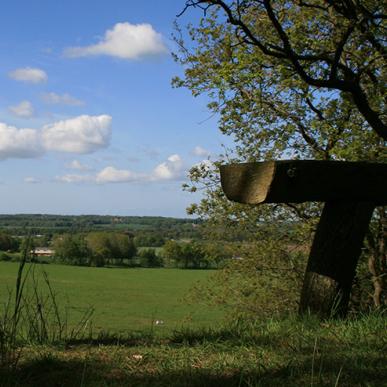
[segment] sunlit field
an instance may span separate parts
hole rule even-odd
[[[46,270],[52,288],[56,295],[58,303],[63,311],[67,310],[70,322],[75,323],[88,308],[92,307],[94,311],[91,319],[93,332],[105,331],[110,332],[124,332],[130,330],[141,330],[156,329],[161,332],[166,332],[183,327],[198,327],[215,326],[221,321],[222,315],[221,311],[201,305],[189,303],[186,297],[190,288],[199,281],[204,281],[213,272],[202,270],[155,269],[93,268],[48,264],[50,265],[35,265],[35,276],[39,281],[41,290],[47,293],[47,287],[43,282],[41,271]],[[8,291],[14,291],[19,263],[0,262],[0,296],[3,301]],[[31,292],[31,285],[27,281],[27,290]]]

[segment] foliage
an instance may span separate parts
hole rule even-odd
[[[140,265],[143,267],[162,267],[163,265],[162,259],[157,255],[155,249],[149,248],[144,248],[146,249],[142,249],[139,253],[140,261]]]
[[[306,249],[300,249],[298,245],[293,245],[294,241],[284,236],[280,242],[270,236],[266,238],[262,237],[259,241],[248,243],[238,243],[233,246],[236,253],[232,258],[226,261],[222,270],[218,270],[209,278],[208,282],[199,284],[192,290],[187,298],[187,302],[202,302],[223,308],[227,311],[226,316],[228,321],[242,320],[247,321],[253,321],[259,318],[274,316],[289,315],[297,309],[298,299],[302,284],[305,267]]]
[[[112,262],[117,261],[122,264],[124,259],[129,260],[136,254],[136,249],[131,236],[123,234],[100,232],[93,232],[88,234],[86,238],[88,247],[89,247],[92,253],[92,258],[96,266],[104,266],[105,262],[110,261]]]
[[[10,261],[12,258],[12,256],[4,252],[0,252],[0,260],[3,261]]]
[[[281,242],[281,232],[293,221],[297,225],[293,230],[293,244],[311,237],[321,207],[314,204],[254,207],[227,202],[219,186],[218,166],[225,163],[268,160],[276,158],[308,158],[330,160],[368,160],[386,162],[385,142],[386,136],[384,91],[386,82],[385,49],[383,42],[385,27],[384,7],[379,1],[364,1],[348,4],[343,1],[326,2],[317,0],[309,2],[287,1],[253,1],[187,0],[184,12],[191,8],[204,9],[203,16],[197,25],[187,25],[188,38],[180,26],[176,25],[175,41],[179,49],[174,58],[184,66],[184,77],[173,78],[173,86],[189,88],[194,96],[205,94],[210,98],[209,109],[219,117],[220,131],[234,139],[235,149],[228,149],[213,162],[206,161],[190,170],[191,182],[184,187],[191,192],[204,191],[204,199],[188,208],[188,212],[208,220],[205,226],[206,233],[223,235],[220,239],[242,240],[259,233],[263,226],[274,222],[280,227],[271,234],[271,243],[266,237],[269,247]],[[385,278],[385,253],[370,248],[373,252],[362,259],[375,260],[373,279],[374,286],[382,284],[380,278]],[[374,217],[374,222],[385,228],[386,210],[381,209],[379,217]],[[385,231],[379,234],[379,239],[372,238],[374,246],[385,245]],[[261,251],[255,255],[258,261],[264,259]],[[231,285],[226,276],[223,291]],[[268,251],[266,258],[269,262],[271,255]]]
[[[16,251],[19,247],[19,241],[15,238],[14,238],[8,233],[4,232],[0,232],[0,250],[3,251]]]
[[[91,252],[87,245],[86,241],[82,235],[66,234],[57,237],[53,242],[53,248],[55,252],[55,257],[64,262],[79,265],[85,265],[89,264],[89,260]]]
[[[165,241],[165,239],[160,232],[138,232],[134,238],[134,243],[136,247],[160,247],[164,245]]]
[[[186,8],[195,7],[206,9],[199,27],[189,27],[190,38],[198,43],[190,53],[182,48],[180,60],[186,64],[186,80],[176,80],[178,85],[183,84],[191,89],[194,94],[209,92],[214,101],[211,107],[222,113],[222,129],[235,134],[235,122],[242,124],[237,133],[246,132],[245,122],[251,125],[251,113],[261,111],[253,123],[260,124],[264,131],[270,128],[275,138],[283,136],[282,143],[291,140],[293,150],[298,143],[296,133],[317,152],[332,150],[343,139],[348,145],[347,136],[357,135],[365,136],[371,127],[377,137],[387,139],[384,95],[386,78],[384,35],[386,6],[376,0],[365,0],[349,4],[340,0],[328,1],[316,0],[309,3],[294,1],[254,1],[186,0]],[[260,143],[270,146],[263,137]],[[247,141],[244,134],[239,140]]]
[[[122,265],[124,260],[130,260],[136,253],[136,248],[131,237],[127,235],[119,233],[96,232],[92,232],[88,234],[65,234],[57,236],[54,240],[52,246],[55,252],[55,256],[59,261],[71,264],[80,265],[87,265],[100,267],[109,262],[113,264],[117,262]]]
[[[190,238],[196,235],[196,229],[192,226],[200,222],[197,220],[160,217],[153,217],[149,216],[145,217],[133,216],[85,215],[76,216],[72,215],[23,214],[9,215],[0,214],[0,229],[9,234],[21,236],[38,234],[36,241],[38,246],[44,245],[43,238],[47,237],[51,240],[54,234],[73,233],[87,233],[93,231],[110,231],[125,232],[129,230],[137,235],[143,235],[141,234],[160,236],[164,238]]]
[[[163,257],[167,264],[167,266],[171,266],[180,267],[185,269],[192,268],[196,269],[201,268],[208,268],[209,263],[202,248],[198,243],[186,242],[177,242],[172,240],[168,240],[163,247]]]

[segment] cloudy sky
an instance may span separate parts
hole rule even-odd
[[[159,1],[95,0],[4,0],[0,17],[0,50],[1,54],[0,83],[0,213],[45,213],[185,216],[185,206],[199,198],[181,191],[189,167],[217,154],[226,140],[218,133],[216,119],[207,111],[205,98],[193,98],[188,90],[170,88],[171,78],[182,73],[181,67],[172,60],[171,52],[175,49],[171,37],[175,17],[183,8],[184,0]],[[198,12],[191,12],[179,20],[184,24],[199,16]]]

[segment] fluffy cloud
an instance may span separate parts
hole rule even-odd
[[[19,129],[0,122],[0,158],[1,160],[9,158],[30,158],[37,157],[44,153],[44,150],[41,144],[38,131],[34,129]]]
[[[83,106],[84,102],[83,101],[76,98],[67,93],[61,94],[62,95],[52,92],[48,92],[50,93],[46,93],[42,94],[42,97],[43,101],[49,104],[60,104],[72,106]]]
[[[66,183],[77,183],[92,182],[94,181],[94,177],[89,175],[69,174],[67,174],[63,176],[57,176],[55,179],[55,180]]]
[[[153,182],[177,180],[183,177],[184,167],[183,162],[180,156],[176,154],[172,155],[164,162],[155,167],[151,173],[138,173],[130,170],[122,169],[118,169],[110,165],[94,175],[84,175],[70,174],[55,178],[59,181],[69,183],[92,182],[99,184],[116,183],[143,182]]]
[[[47,151],[59,151],[83,154],[93,152],[109,145],[111,134],[111,117],[107,115],[93,116],[83,115],[70,119],[56,122],[45,126],[41,130],[25,128],[19,129],[0,122],[0,160],[11,158],[30,158],[37,157],[43,154]]]
[[[146,176],[138,174],[129,170],[120,170],[113,167],[109,166],[100,171],[96,176],[95,181],[98,183],[112,183],[127,182],[140,181],[146,179]]]
[[[44,126],[42,130],[42,137],[44,145],[47,150],[84,154],[93,152],[99,149],[107,147],[110,143],[111,131],[111,116],[107,115],[94,116],[82,115],[74,118],[60,121]]]
[[[81,163],[81,162],[77,160],[74,160],[67,164],[66,163],[66,167],[70,169],[78,170],[82,171],[86,171],[91,169],[90,167],[86,165]]]
[[[30,101],[24,100],[25,101],[21,101],[18,105],[8,107],[9,111],[17,116],[24,118],[28,118],[33,116],[34,112],[34,109]]]
[[[183,169],[183,163],[181,158],[177,153],[168,157],[167,161],[166,161],[158,165],[153,171],[151,176],[151,180],[171,180],[178,179],[182,177]]]
[[[202,147],[201,146],[197,146],[193,149],[192,154],[195,156],[202,157],[206,157],[210,156],[210,152]]]
[[[102,40],[96,44],[82,47],[70,47],[65,50],[65,55],[69,57],[80,57],[100,55],[106,55],[126,59],[137,59],[146,56],[163,54],[167,52],[167,49],[163,42],[161,34],[156,32],[150,24],[132,24],[126,22],[115,24],[112,29],[106,31]]]
[[[42,70],[38,68],[24,67],[26,68],[19,68],[12,71],[8,73],[8,76],[13,79],[19,81],[27,82],[36,84],[39,83],[46,82],[48,78],[47,74]]]

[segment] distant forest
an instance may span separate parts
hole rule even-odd
[[[69,232],[110,231],[159,231],[164,237],[171,238],[193,238],[198,237],[196,227],[201,221],[196,219],[185,219],[164,217],[140,216],[121,216],[99,215],[57,215],[35,214],[24,214],[6,215],[4,214],[0,216],[0,230],[6,230],[13,235],[39,234],[46,235]]]

